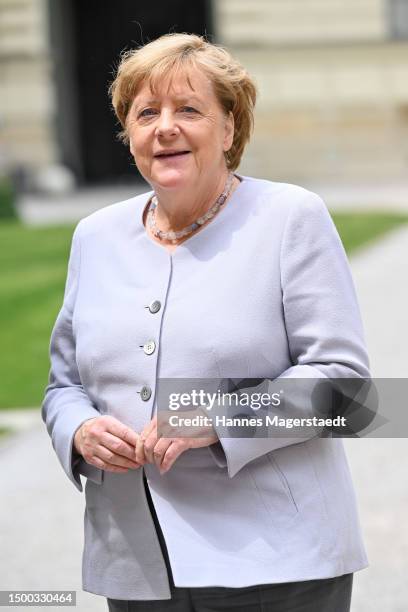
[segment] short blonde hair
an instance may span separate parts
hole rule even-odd
[[[109,88],[113,107],[123,129],[119,137],[128,144],[127,118],[131,105],[139,89],[147,82],[153,93],[168,74],[172,77],[179,71],[184,71],[188,80],[189,69],[201,69],[211,81],[218,101],[226,114],[232,113],[235,126],[232,146],[225,154],[226,163],[229,170],[234,170],[239,166],[245,146],[250,138],[253,127],[253,110],[255,105],[257,92],[254,82],[242,65],[223,47],[210,43],[200,36],[191,34],[171,33],[163,36],[137,49],[125,52],[122,56],[113,82]]]

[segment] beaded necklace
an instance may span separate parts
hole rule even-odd
[[[176,243],[177,240],[190,234],[211,219],[225,203],[230,193],[232,187],[234,175],[231,171],[228,175],[226,183],[223,191],[214,204],[205,214],[200,217],[193,223],[178,231],[170,231],[164,232],[157,227],[156,220],[156,208],[159,203],[156,194],[152,197],[148,211],[147,220],[152,233],[161,240],[168,240]]]

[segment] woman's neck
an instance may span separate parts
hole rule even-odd
[[[228,170],[226,170],[209,186],[194,186],[193,190],[168,191],[157,188],[155,192],[158,200],[158,205],[156,211],[156,221],[159,228],[164,232],[171,231],[178,231],[193,223],[210,209],[215,203],[217,199],[224,190],[228,175]]]

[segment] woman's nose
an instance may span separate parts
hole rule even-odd
[[[173,113],[169,110],[162,110],[158,119],[156,127],[156,134],[159,136],[166,136],[177,135],[179,132],[179,128],[176,121],[176,118]]]

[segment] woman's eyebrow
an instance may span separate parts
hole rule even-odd
[[[135,107],[139,108],[139,107],[148,105],[152,104],[156,104],[160,101],[156,99],[142,99],[140,100],[136,100],[135,103]]]
[[[187,102],[201,103],[201,102],[200,98],[199,98],[193,94],[191,95],[186,95],[174,96],[174,97],[177,101],[178,102]],[[159,104],[160,100],[153,98],[149,98],[151,99],[141,99],[140,101],[136,101],[135,106],[138,107],[154,104]]]
[[[176,95],[176,99],[180,101],[186,102],[187,101],[191,102],[200,103],[201,102],[200,98],[196,96],[193,94],[189,95],[186,95],[178,97]]]

